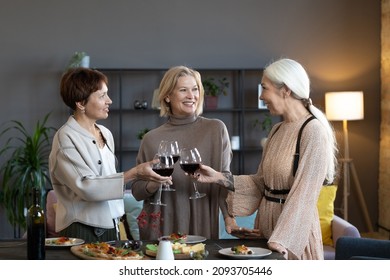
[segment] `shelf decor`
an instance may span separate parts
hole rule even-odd
[[[90,64],[90,56],[85,52],[75,52],[70,59],[67,66],[66,70],[73,68],[82,67],[89,68]]]
[[[226,96],[227,94],[227,90],[229,87],[229,83],[227,78],[225,77],[222,78],[217,80],[212,77],[210,77],[205,79],[202,83],[204,88],[205,100],[205,107],[209,109],[216,109],[218,106],[218,96],[222,95]]]
[[[255,128],[258,126],[260,127],[262,131],[266,133],[266,135],[265,136],[261,138],[260,143],[262,148],[264,148],[266,143],[268,139],[268,135],[271,130],[273,123],[270,113],[266,112],[263,116],[264,117],[263,120],[256,119],[253,124],[254,129]]]
[[[261,81],[262,69],[197,69],[203,78],[202,82],[205,92],[205,107],[202,115],[208,118],[218,118],[226,124],[230,136],[239,136],[239,149],[234,145],[234,155],[231,168],[234,173],[248,174],[256,172],[259,158],[262,152],[259,139],[266,134],[261,123],[269,110],[258,108],[258,85]],[[160,104],[159,99],[159,86],[162,77],[166,70],[158,68],[146,69],[121,68],[113,69],[98,69],[110,77],[110,88],[114,103],[109,120],[104,121],[112,128],[112,132],[117,142],[116,147],[116,155],[118,159],[118,169],[122,170],[128,166],[136,164],[136,158],[141,140],[147,129],[153,129],[165,123],[166,119],[159,115]],[[142,110],[134,109],[133,101],[138,99],[140,101],[147,100],[149,105],[147,109]],[[211,104],[207,98],[223,98],[214,103],[214,109],[210,108]],[[256,130],[250,120],[259,119]],[[263,126],[268,130],[270,122],[266,121]]]

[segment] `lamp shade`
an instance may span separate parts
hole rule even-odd
[[[326,115],[329,120],[340,120],[338,121],[347,120],[360,120],[364,118],[364,106],[363,91],[344,91],[342,92],[327,92],[325,95],[325,103]]]

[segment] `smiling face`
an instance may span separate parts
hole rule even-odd
[[[176,85],[171,94],[167,97],[169,101],[172,113],[174,115],[178,117],[187,117],[195,115],[199,100],[199,95],[200,95],[198,86],[194,77],[187,75],[178,78]]]
[[[101,88],[95,92],[94,92],[88,97],[88,101],[84,104],[85,112],[86,116],[91,119],[97,121],[95,120],[100,120],[105,119],[108,117],[109,109],[109,105],[112,104],[112,101],[108,95],[108,90],[107,85],[103,82]]]
[[[263,100],[271,114],[274,115],[281,115],[284,113],[285,103],[285,98],[284,94],[286,93],[286,87],[284,86],[278,87],[273,84],[270,79],[263,75],[261,83],[262,87],[262,92],[259,99]]]

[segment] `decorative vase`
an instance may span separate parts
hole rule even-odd
[[[80,63],[81,68],[82,67],[89,68],[90,64],[90,56],[87,55],[83,57]]]
[[[209,95],[205,96],[205,108],[210,109],[216,109],[218,106],[218,96],[212,96]]]

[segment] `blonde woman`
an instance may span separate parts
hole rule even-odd
[[[167,118],[166,122],[159,127],[148,132],[142,140],[137,159],[138,164],[152,160],[157,151],[160,140],[176,140],[181,148],[191,148],[196,147],[200,153],[203,162],[224,174],[230,174],[230,166],[232,155],[228,131],[224,123],[217,119],[209,119],[201,116],[203,108],[204,90],[199,72],[184,66],[176,66],[168,70],[161,81],[159,89],[159,97],[161,108],[160,115]],[[172,177],[174,192],[162,192],[162,202],[167,205],[162,207],[150,204],[159,189],[159,184],[150,181],[140,180],[135,180],[132,185],[132,191],[135,198],[144,201],[143,208],[138,218],[141,239],[154,240],[161,236],[179,232],[190,235],[197,235],[214,239],[219,239],[219,208],[227,218],[226,198],[227,189],[214,184],[202,184],[198,186],[199,192],[207,194],[201,199],[188,199],[193,191],[191,180],[180,167],[178,161],[175,165]]]

